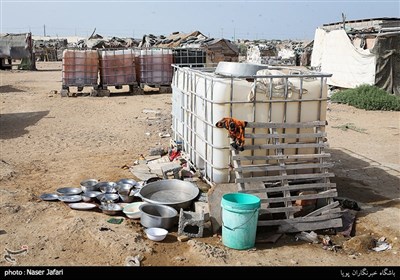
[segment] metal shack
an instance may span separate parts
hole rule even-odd
[[[197,42],[189,42],[182,45],[182,47],[191,48],[204,49],[206,53],[206,64],[216,64],[223,61],[228,62],[238,62],[239,54],[239,48],[228,39],[219,38],[217,39],[209,38],[205,40]]]
[[[33,48],[32,37],[31,33],[13,34],[6,33],[8,34],[0,34],[0,69],[12,69],[12,60],[21,60],[21,62],[18,66],[19,69],[35,70],[35,61],[33,52]]]
[[[161,36],[157,37],[153,35],[144,36],[141,45],[143,47],[173,48],[200,50],[204,51],[206,55],[206,64],[216,64],[221,61],[234,62],[238,62],[239,54],[239,48],[233,43],[230,40],[221,38],[209,38],[197,30],[186,34],[185,33],[175,32],[168,36]]]

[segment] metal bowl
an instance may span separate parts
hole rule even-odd
[[[140,224],[147,228],[156,227],[160,228],[169,229],[174,226],[177,222],[178,218],[178,212],[173,208],[169,206],[156,204],[144,204],[139,207],[141,214]]]
[[[57,189],[57,193],[62,196],[75,195],[82,193],[82,189],[74,187],[65,187]]]
[[[112,202],[118,202],[119,198],[119,195],[117,194],[111,194],[103,193],[101,194],[100,194],[96,197],[99,201],[103,203]]]
[[[248,63],[228,62],[219,62],[215,70],[215,73],[220,75],[227,76],[233,76],[237,77],[244,76],[252,76],[256,75],[257,71],[261,70],[262,69],[267,69],[268,67],[267,65],[257,64]]]
[[[160,241],[164,240],[168,233],[169,232],[165,229],[161,228],[149,228],[145,230],[145,232],[148,238],[149,239],[153,241]]]
[[[134,219],[139,219],[141,216],[141,212],[139,209],[140,206],[146,203],[147,202],[135,202],[133,203],[127,204],[123,209],[124,214],[129,218]]]
[[[80,183],[81,188],[83,192],[94,191],[98,191],[99,189],[98,185],[97,187],[98,181],[99,180],[93,179],[88,179],[81,182]]]
[[[134,201],[135,197],[134,195],[127,195],[119,194],[120,197],[122,201],[126,203],[130,203]]]
[[[117,184],[114,182],[99,182],[96,186],[99,188],[102,193],[106,193],[108,194],[113,193],[117,193]]]
[[[199,192],[198,187],[190,182],[173,179],[163,180],[150,183],[141,188],[138,194],[142,199],[144,201],[154,204],[160,204],[173,207],[177,210],[181,208],[185,209],[189,208],[193,200],[198,196]]]
[[[67,203],[77,202],[82,200],[82,199],[81,195],[61,195],[63,196],[58,196],[58,198],[59,200],[64,202]]]
[[[102,211],[104,213],[108,215],[115,215],[120,214],[123,209],[123,207],[117,204],[113,203],[109,203],[109,204],[100,205],[99,207]]]
[[[118,184],[122,183],[123,184],[130,184],[134,186],[135,187],[139,185],[138,182],[134,181],[136,180],[130,179],[125,178],[120,180],[116,183]]]
[[[134,187],[135,186],[129,183],[118,183],[116,188],[119,194],[128,195],[129,195],[131,191]]]
[[[117,186],[118,192],[120,197],[123,202],[127,202],[128,203],[133,202],[134,199],[139,190],[134,188],[134,187],[132,184],[128,183],[118,183]]]
[[[82,196],[82,200],[86,202],[93,201],[94,201],[94,199],[98,196],[102,194],[100,191],[88,191],[84,193],[80,196]]]

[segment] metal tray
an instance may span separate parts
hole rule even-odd
[[[51,193],[52,194],[48,193],[45,193],[39,196],[41,197],[38,197],[42,200],[47,201],[51,201],[58,200],[58,198],[59,198],[57,194]]]
[[[68,203],[81,201],[82,199],[81,195],[66,195],[64,196],[59,196],[58,200],[59,199],[61,201]]]
[[[73,203],[69,204],[69,207],[76,210],[89,210],[97,207],[97,205],[92,203],[79,202],[77,203]]]
[[[81,193],[82,193],[82,189],[81,188],[71,187],[65,187],[57,189],[57,193],[60,195],[77,195]]]

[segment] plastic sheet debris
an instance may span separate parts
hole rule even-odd
[[[171,136],[169,133],[163,133],[161,132],[158,134],[160,138],[167,138]]]
[[[339,202],[341,207],[345,209],[349,209],[353,210],[360,211],[361,209],[356,201],[345,198],[335,197],[334,200]]]
[[[329,236],[325,235],[322,240],[323,248],[325,250],[327,250],[337,252],[337,250],[342,248],[342,246],[334,244]]]
[[[342,227],[337,229],[337,233],[340,234],[341,234],[346,237],[351,236],[352,236],[353,228],[354,223],[356,218],[357,212],[358,211],[347,209],[345,209],[342,215],[342,222],[343,226]]]
[[[331,246],[333,245],[332,241],[329,236],[324,236],[322,240],[322,244],[325,246]]]
[[[385,237],[380,237],[376,242],[376,246],[371,250],[378,252],[389,250],[392,248],[391,244],[390,244],[387,242]]]
[[[123,222],[123,218],[112,218],[106,221],[109,223],[114,224],[121,224]]]
[[[125,266],[140,266],[141,262],[144,258],[144,256],[143,256],[139,254],[140,255],[132,256],[128,256],[125,260]]]
[[[296,240],[296,241],[301,240],[312,243],[319,243],[317,234],[315,232],[311,231],[310,233],[306,232],[303,231],[295,236]]]

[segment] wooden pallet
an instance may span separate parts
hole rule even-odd
[[[109,92],[108,90],[108,95],[101,90],[98,86],[99,85],[81,85],[77,86],[71,85],[72,86],[66,85],[62,85],[62,88],[60,92],[61,97],[69,97],[73,96],[74,97],[78,96],[82,92],[84,88],[91,87],[89,95],[92,96],[109,96]],[[71,87],[75,87],[76,89],[76,91],[72,92],[70,91]]]
[[[330,158],[330,153],[325,153],[324,149],[328,146],[325,140],[326,135],[324,131],[325,121],[314,121],[312,122],[290,123],[248,123],[246,129],[252,128],[252,133],[245,133],[246,143],[252,143],[244,146],[244,150],[251,150],[251,155],[240,155],[237,150],[231,149],[232,161],[239,192],[253,194],[259,196],[262,204],[260,212],[259,226],[278,226],[278,232],[293,232],[338,227],[342,226],[341,213],[337,203],[332,200],[337,196],[336,184],[330,182],[330,178],[335,175],[328,170],[332,167],[332,163],[326,161]],[[254,139],[265,139],[266,144],[254,144]],[[256,150],[264,150],[266,155],[253,155]],[[314,204],[321,208],[309,210],[315,200],[319,200]],[[255,133],[255,129],[263,128],[266,133]],[[259,188],[253,188],[255,183]],[[258,161],[257,165],[253,161]],[[308,152],[304,152],[306,148]]]
[[[99,89],[106,91],[108,90],[109,92],[108,87],[114,86],[116,90],[117,89],[121,89],[126,85],[129,87],[129,93],[131,93],[133,95],[138,94],[142,94],[143,92],[141,88],[140,88],[138,83],[136,82],[130,84],[121,84],[117,85],[107,84],[103,85],[101,84],[99,85]]]
[[[144,83],[140,83],[140,87],[142,90],[146,90],[144,89],[148,87],[155,90],[151,90],[150,92],[169,93],[173,91],[172,90],[171,84],[154,84]],[[156,90],[157,89],[159,90]]]

